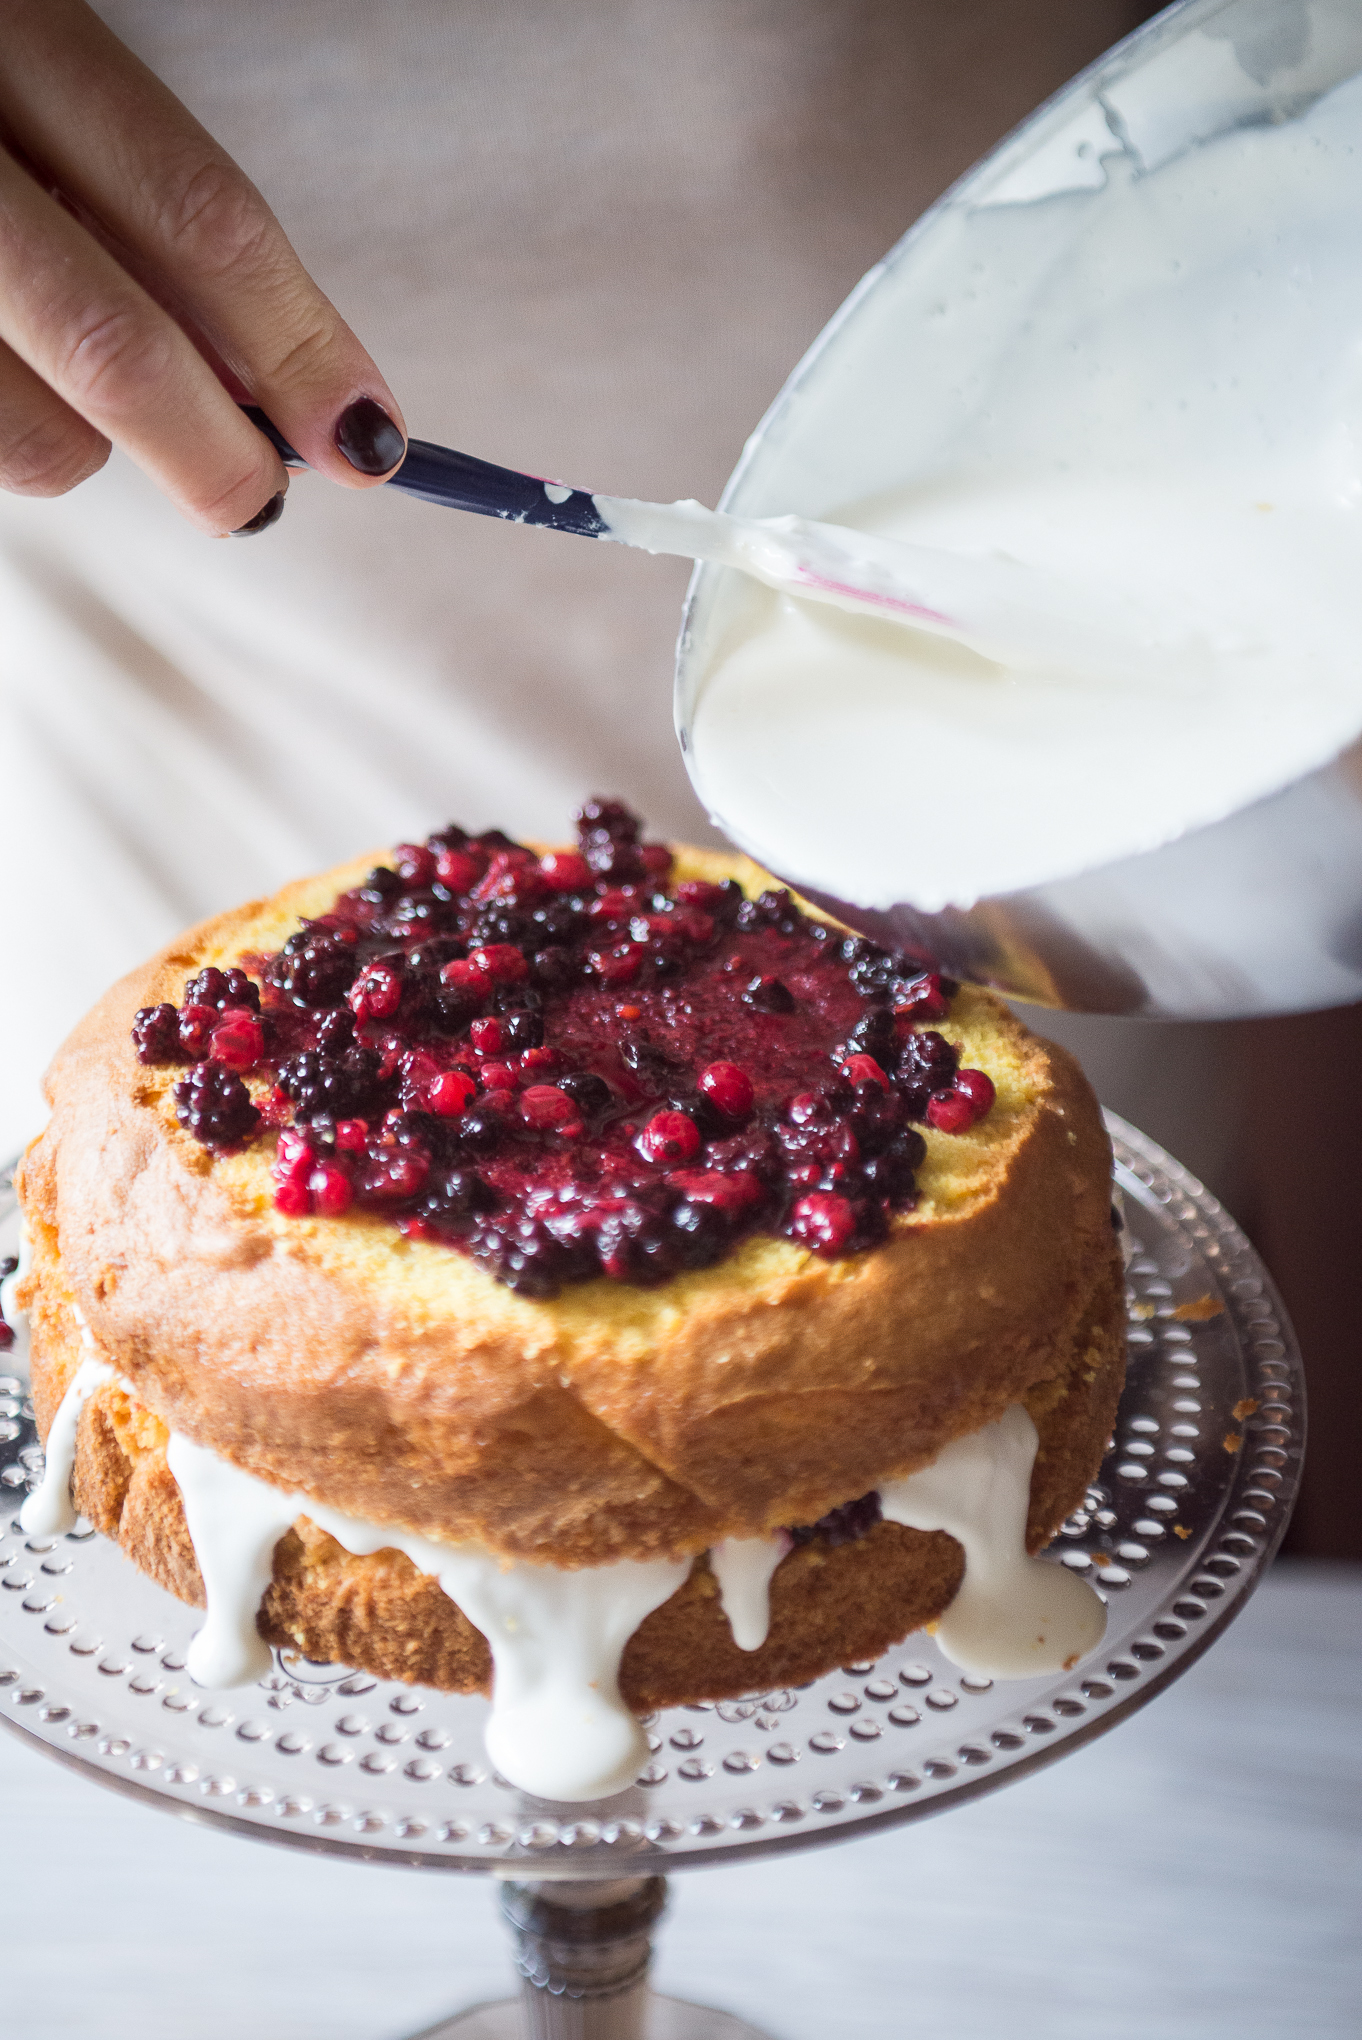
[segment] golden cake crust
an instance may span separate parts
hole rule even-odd
[[[128,1034],[137,1007],[179,997],[188,973],[279,947],[300,916],[319,913],[371,866],[365,858],[204,923],[116,986],[67,1040],[48,1075],[52,1120],[23,1163],[20,1190],[34,1246],[35,1354],[46,1353],[43,1291],[70,1296],[99,1349],[156,1418],[260,1477],[355,1515],[547,1564],[695,1553],[718,1540],[802,1522],[930,1461],[945,1444],[1025,1400],[1035,1414],[1083,1372],[1109,1383],[1121,1353],[1120,1266],[1109,1222],[1109,1149],[1094,1098],[1068,1055],[1028,1034],[990,994],[965,988],[941,1028],[998,1086],[994,1110],[963,1136],[928,1132],[918,1210],[895,1218],[883,1246],[843,1261],[824,1261],[783,1239],[755,1236],[719,1265],[647,1290],[598,1279],[544,1302],[514,1295],[469,1258],[356,1210],[340,1218],[284,1219],[271,1207],[268,1143],[215,1159],[176,1124],[171,1093],[178,1071],[141,1067]],[[745,860],[682,850],[676,876],[736,876],[751,890],[768,881]],[[39,1361],[36,1384],[45,1428],[64,1367]]]

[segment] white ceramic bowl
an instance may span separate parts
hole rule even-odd
[[[723,507],[745,515],[835,517],[840,507],[912,483],[977,407],[1037,280],[1092,223],[1107,194],[1109,159],[1129,156],[1138,175],[1241,126],[1292,118],[1362,67],[1362,4],[1357,0],[1183,0],[1128,39],[1041,109],[936,204],[854,291],[794,373],[749,443],[723,497]],[[867,932],[1021,998],[1076,1011],[1213,1019],[1316,1008],[1362,1000],[1362,741],[1324,767],[1214,824],[1191,831],[1164,847],[1062,880],[933,914],[905,902],[884,912],[859,909],[804,883],[801,889]],[[689,741],[694,709],[746,586],[733,570],[699,566],[690,586],[678,648],[675,711],[683,752],[702,801],[707,795]],[[724,832],[760,856],[735,817],[714,812]],[[971,287],[981,263],[990,271],[986,302]]]

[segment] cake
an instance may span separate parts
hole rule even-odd
[[[1110,1218],[1110,1154],[1097,1105],[1075,1064],[986,993],[817,918],[742,857],[650,843],[618,802],[585,806],[576,849],[546,850],[456,828],[293,885],[191,930],[112,990],[59,1051],[47,1081],[53,1116],[18,1177],[30,1256],[16,1299],[30,1313],[34,1396],[50,1465],[29,1510],[54,1520],[66,1497],[167,1590],[209,1608],[192,1670],[212,1684],[256,1675],[264,1640],[381,1675],[458,1691],[495,1689],[502,1769],[518,1784],[565,1799],[622,1784],[638,1765],[632,1712],[804,1682],[932,1623],[1000,1672],[1063,1662],[1101,1635],[1097,1596],[1061,1568],[1029,1561],[1081,1500],[1103,1454],[1124,1372],[1121,1266]],[[981,1612],[990,1565],[965,1566],[973,1537],[1011,1572]],[[577,1700],[596,1725],[559,1734]]]

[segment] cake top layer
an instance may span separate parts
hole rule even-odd
[[[988,992],[962,985],[942,1019],[924,1024],[855,992],[861,1017],[883,1011],[921,1037],[938,1032],[964,1066],[986,1070],[998,1093],[989,1112],[961,1133],[925,1121],[914,1209],[890,1208],[882,1244],[830,1256],[774,1231],[751,1230],[715,1263],[656,1281],[567,1281],[557,1296],[518,1295],[470,1253],[407,1231],[376,1206],[290,1216],[276,1206],[279,1138],[313,1129],[267,1123],[297,1113],[272,1064],[238,1073],[197,1043],[198,1066],[230,1078],[262,1126],[235,1152],[212,1150],[179,1123],[174,1092],[192,1079],[184,1063],[140,1064],[129,1036],[136,1012],[171,1003],[177,1031],[187,976],[225,1001],[190,1019],[216,1033],[258,1022],[233,972],[261,991],[260,1014],[318,1011],[277,1001],[262,962],[365,885],[372,857],[293,884],[187,931],[106,995],[58,1052],[48,1077],[52,1120],[23,1161],[20,1192],[47,1296],[78,1306],[93,1339],[161,1421],[273,1485],[320,1496],[356,1516],[547,1563],[573,1565],[683,1553],[804,1523],[928,1462],[946,1443],[1089,1362],[1089,1342],[1119,1317],[1119,1264],[1109,1220],[1109,1153],[1095,1099],[1064,1051],[1031,1035]],[[754,905],[774,882],[740,856],[680,848],[661,890],[734,880]],[[643,968],[616,1003],[643,1005]],[[918,979],[924,1001],[948,995]]]
[[[994,1085],[928,1023],[946,1018],[956,988],[920,962],[807,918],[787,892],[770,890],[749,901],[736,881],[673,880],[673,858],[620,802],[591,800],[578,815],[579,849],[539,853],[494,830],[474,838],[455,825],[397,851],[272,951],[196,972],[181,1002],[140,1009],[132,1033],[141,1061],[194,1065],[174,1090],[179,1122],[206,1147],[225,1152],[274,1135],[274,1205],[287,1216],[338,1216],[355,1204],[386,1217],[408,1235],[467,1252],[505,1285],[534,1298],[601,1275],[643,1285],[715,1264],[753,1232],[780,1235],[831,1259],[883,1241],[893,1213],[914,1209],[924,1143],[916,1124],[962,1133],[990,1110]]]

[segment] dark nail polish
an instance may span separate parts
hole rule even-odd
[[[235,536],[252,535],[262,531],[276,523],[282,514],[285,501],[285,493],[281,491],[272,496],[254,517],[231,534]]]
[[[378,403],[370,397],[362,397],[351,403],[341,415],[335,430],[335,445],[353,468],[364,475],[383,475],[394,469],[404,456],[406,445],[404,434]]]

